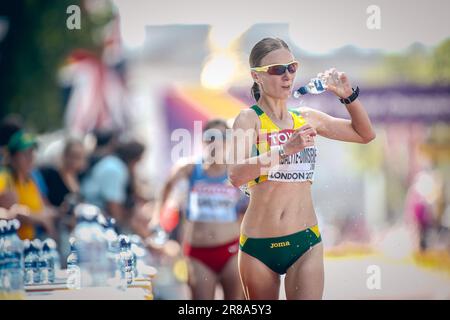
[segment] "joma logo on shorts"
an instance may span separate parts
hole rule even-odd
[[[285,242],[271,243],[271,247],[269,248],[276,248],[281,247],[290,246],[290,242],[288,241]]]

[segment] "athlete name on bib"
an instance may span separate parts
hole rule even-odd
[[[190,213],[190,220],[201,221],[217,221],[228,222],[236,220],[236,206],[239,194],[236,188],[229,186],[218,184],[209,184],[197,183],[193,188],[190,195],[189,207]]]
[[[280,161],[280,163],[270,168],[268,175],[268,180],[274,181],[295,182],[308,181],[313,181],[314,177],[314,173],[317,154],[317,150],[315,146],[305,148],[301,151],[286,157]],[[285,144],[294,131],[295,130],[283,130],[271,133],[267,135],[267,141],[269,146]]]

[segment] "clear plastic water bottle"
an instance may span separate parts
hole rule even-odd
[[[18,220],[14,219],[7,223],[6,232],[3,245],[4,257],[4,286],[9,292],[12,298],[20,298],[24,294],[23,271],[24,262],[23,259],[23,244],[17,234],[20,224]]]
[[[50,251],[50,255],[51,255],[53,259],[54,267],[55,271],[61,269],[60,257],[55,240],[51,239],[52,238],[48,238],[43,242],[49,247]]]
[[[119,261],[121,269],[121,278],[126,280],[126,284],[131,284],[133,280],[133,255],[131,251],[131,245],[130,241],[128,237],[124,235],[120,235],[119,238],[120,250],[119,257]]]
[[[4,284],[5,274],[6,262],[4,248],[4,240],[6,232],[6,228],[7,224],[6,220],[0,220],[0,299],[2,299],[6,294],[6,288]]]
[[[27,271],[27,284],[37,284],[41,283],[41,274],[39,256],[40,246],[39,241],[35,240],[31,241],[29,247],[27,251],[27,255],[25,257],[25,263]],[[30,274],[32,279],[28,280],[28,271],[29,271],[31,270]]]
[[[113,278],[116,277],[116,272],[119,271],[117,265],[117,257],[120,251],[119,243],[118,240],[118,236],[114,228],[115,224],[115,219],[106,219],[104,226],[104,234],[108,244],[108,250],[107,254],[108,264],[108,269],[109,277]]]
[[[107,255],[108,245],[104,235],[104,228],[97,222],[98,215],[102,213],[99,208],[95,206],[87,204],[78,204],[74,211],[77,218],[77,224],[73,234],[76,240],[76,249],[78,256],[81,275],[81,286],[105,286],[108,278],[108,262]]]
[[[45,276],[43,280],[44,283],[54,283],[55,281],[55,264],[54,257],[51,251],[51,249],[47,241],[43,241],[42,254],[42,259],[44,260],[45,264],[44,269],[45,267],[45,272],[41,271],[41,274],[44,274]]]
[[[76,249],[76,241],[74,237],[69,238],[70,248],[70,253],[67,258],[67,271],[66,269],[67,275],[67,287],[71,289],[80,288],[80,270],[78,264],[78,255]]]
[[[133,263],[134,278],[139,277],[141,268],[146,265],[146,261],[144,260],[148,259],[148,252],[143,243],[141,239],[138,235],[132,235],[130,236],[131,246],[131,250],[134,258]]]
[[[34,283],[34,274],[36,267],[37,269],[38,258],[33,247],[32,248],[31,242],[27,239],[25,240],[24,241],[24,281],[26,285],[29,285]]]
[[[41,240],[39,239],[34,239],[31,243],[34,248],[35,248],[35,252],[37,255],[37,268],[34,275],[34,283],[38,284],[43,283],[48,283],[47,264],[47,263],[43,256],[42,247],[43,245]]]
[[[310,94],[320,94],[326,91],[327,87],[329,83],[335,84],[335,85],[339,83],[339,79],[338,75],[336,71],[333,71],[330,75],[326,76],[323,74],[319,74],[318,77],[313,78],[305,85],[296,90],[293,94],[294,98],[298,98],[303,95]]]
[[[136,240],[134,235],[133,235],[131,236],[130,237],[130,249],[132,253],[133,257],[133,263],[132,268],[133,274],[133,278],[137,278],[138,276],[138,266],[137,268],[138,257],[137,253],[139,253],[139,248],[137,243],[135,242]]]
[[[78,264],[78,258],[76,250],[75,241],[76,241],[74,237],[72,237],[69,239],[70,247],[70,253],[67,258],[67,269],[69,269],[74,266],[77,266]]]

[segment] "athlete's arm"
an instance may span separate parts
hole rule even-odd
[[[159,220],[161,209],[164,208],[165,204],[168,199],[171,192],[176,183],[181,180],[186,179],[191,175],[195,164],[189,163],[186,164],[175,166],[171,172],[168,179],[163,187],[161,194],[160,199],[156,202],[154,212],[151,219],[149,226],[152,227],[159,225]]]
[[[313,127],[315,127],[319,135],[332,139],[350,142],[362,143],[366,144],[373,140],[376,136],[368,115],[361,101],[357,99],[346,106],[348,112],[352,120],[333,117],[323,112],[308,108],[299,108],[302,114]],[[338,72],[340,86],[328,84],[327,90],[332,92],[339,98],[346,98],[352,94],[352,87],[346,74],[342,72]],[[325,75],[337,71],[333,68],[326,71]]]
[[[262,154],[258,156],[251,157],[251,153],[252,147],[256,144],[257,120],[257,115],[252,109],[246,109],[241,111],[235,120],[233,126],[233,139],[232,143],[233,155],[231,162],[227,167],[228,177],[233,186],[239,187],[259,176],[264,167],[261,158],[267,156],[267,154]]]
[[[360,101],[357,99],[351,104],[347,106],[351,119],[336,118],[320,111],[305,107],[299,109],[302,115],[316,130],[318,134],[326,138],[348,142],[352,142],[366,144],[373,140],[375,136],[370,120]]]

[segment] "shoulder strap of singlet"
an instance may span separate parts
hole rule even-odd
[[[278,128],[259,106],[255,105],[249,107],[254,110],[260,119],[261,125],[261,129],[273,130]],[[294,121],[294,128],[297,129],[304,125],[306,121],[298,109],[290,109],[287,111],[291,114]]]
[[[259,118],[260,122],[260,129],[266,129],[264,130],[274,131],[278,130],[278,128],[269,117],[259,106],[255,105],[251,106],[251,108],[255,111]]]
[[[297,109],[289,109],[290,112],[293,113],[298,116],[301,116],[301,114],[299,110]]]
[[[259,107],[260,106],[255,105],[251,106],[251,110],[252,109],[257,113],[258,117],[264,114],[264,111]]]

